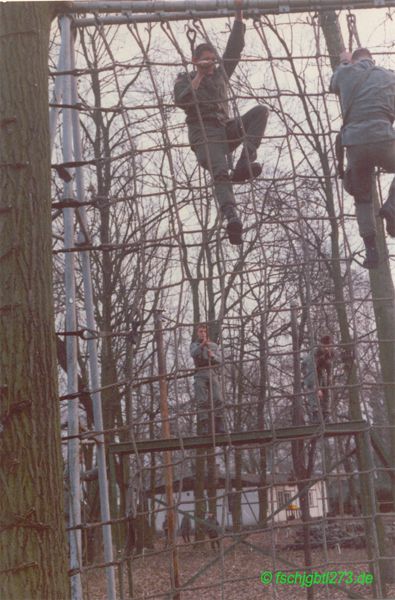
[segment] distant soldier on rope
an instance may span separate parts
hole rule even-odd
[[[305,355],[302,362],[303,385],[306,395],[307,413],[311,422],[319,422],[319,404],[321,409],[324,421],[327,421],[329,417],[329,391],[331,384],[334,357],[332,336],[325,335],[320,338],[319,346]]]
[[[341,146],[346,148],[348,167],[346,171],[344,185],[346,190],[354,196],[357,220],[360,234],[365,244],[366,256],[363,265],[366,269],[378,268],[379,258],[376,242],[376,228],[372,193],[374,169],[377,165],[389,172],[395,172],[395,132],[392,126],[395,115],[395,73],[391,71],[375,65],[369,50],[365,48],[359,48],[352,53],[345,51],[340,55],[340,64],[332,76],[330,91],[339,95],[343,114],[343,125],[341,131]],[[395,177],[390,188],[388,198],[378,213],[386,222],[386,229],[389,236],[395,237]],[[340,164],[339,175],[342,176],[342,157],[340,156]]]
[[[177,78],[174,89],[176,105],[185,111],[190,144],[200,165],[211,172],[215,190],[222,217],[227,220],[227,233],[231,244],[239,246],[242,242],[242,224],[237,211],[231,182],[241,182],[260,176],[263,167],[256,161],[258,148],[264,133],[268,117],[268,109],[260,105],[254,107],[240,118],[230,119],[228,111],[227,91],[229,80],[237,65],[244,45],[245,27],[242,14],[242,0],[236,0],[237,9],[234,24],[221,63],[217,67],[218,56],[213,45],[206,43],[199,44],[193,51],[192,62],[197,69],[190,73],[180,73]],[[237,148],[242,143],[243,149],[232,176],[229,175],[228,154]]]
[[[197,426],[198,433],[203,434],[211,433],[212,429],[211,425],[212,421],[210,417],[211,401],[214,408],[214,427],[216,433],[224,433],[225,431],[222,417],[223,405],[220,383],[217,372],[217,368],[221,363],[221,356],[217,344],[211,341],[208,336],[207,326],[201,323],[197,328],[197,340],[192,342],[190,350],[196,369],[194,384],[195,399],[198,407]]]

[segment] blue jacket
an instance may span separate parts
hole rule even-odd
[[[371,59],[367,58],[350,64],[340,64],[332,76],[329,90],[339,96],[343,114],[347,109],[350,98],[353,94],[354,86],[358,86],[357,82],[363,79],[366,75],[367,70],[371,69],[369,76],[356,90],[342,135],[342,145],[348,146],[387,141],[395,139],[395,133],[392,126],[395,116],[395,75],[393,71],[376,66]]]
[[[195,366],[199,369],[203,369],[208,367],[217,365],[221,364],[221,354],[218,346],[215,342],[209,341],[207,346],[201,347],[201,342],[199,340],[191,342],[190,351],[191,355],[194,360]],[[208,349],[210,350],[213,356],[210,358],[208,354]]]

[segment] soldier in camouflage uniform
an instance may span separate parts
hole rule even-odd
[[[339,95],[343,113],[347,115],[342,131],[342,145],[347,148],[348,170],[348,177],[345,183],[346,190],[354,196],[357,220],[360,234],[364,241],[366,250],[365,268],[376,268],[380,262],[376,245],[376,227],[372,191],[374,170],[377,165],[389,172],[395,172],[395,132],[392,126],[395,115],[395,72],[374,65],[370,51],[361,47],[352,54],[346,51],[340,55],[341,63],[333,75],[329,90]],[[391,185],[388,198],[380,211],[380,216],[385,219],[387,232],[391,237],[395,237],[395,178]]]
[[[216,67],[217,54],[213,46],[206,43],[198,45],[193,52],[192,62],[197,69],[191,73],[180,73],[175,83],[174,92],[176,105],[185,111],[190,144],[200,165],[211,172],[215,191],[222,217],[227,220],[227,231],[231,244],[241,244],[242,224],[238,215],[231,182],[241,182],[253,177],[257,177],[262,171],[261,165],[256,162],[257,152],[267,123],[268,109],[260,105],[254,107],[239,119],[229,119],[227,96],[228,80],[237,66],[244,44],[245,26],[242,21],[241,0],[221,64]],[[228,154],[242,143],[244,147],[231,179],[228,169]]]
[[[190,351],[195,364],[196,370],[194,381],[194,392],[198,410],[197,423],[197,429],[198,433],[205,434],[212,431],[211,407],[214,406],[214,424],[216,433],[224,433],[224,426],[221,414],[223,410],[223,404],[220,383],[216,367],[221,364],[221,356],[217,344],[209,340],[207,329],[206,325],[199,325],[197,329],[197,340],[191,343]]]

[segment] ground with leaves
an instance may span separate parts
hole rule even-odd
[[[251,533],[240,543],[234,546],[234,539],[227,537],[223,539],[220,553],[216,554],[212,551],[208,541],[198,545],[185,545],[179,537],[178,544],[181,585],[188,585],[188,591],[181,592],[181,600],[257,600],[263,598],[286,600],[290,598],[307,598],[306,590],[294,585],[271,584],[263,585],[260,580],[261,573],[265,571],[296,571],[303,572],[303,552],[285,549],[290,540],[289,531],[276,531],[275,540],[271,534]],[[170,572],[172,556],[169,550],[163,551],[163,538],[155,542],[155,551],[133,559],[132,565],[133,595],[129,595],[129,588],[127,566],[124,566],[123,581],[124,590],[118,590],[120,599],[130,600],[167,599],[170,588]],[[342,549],[338,547],[328,549],[325,553],[321,550],[313,550],[314,570],[322,573],[330,571],[352,571],[356,577],[363,572],[373,572],[369,565],[365,549]],[[314,598],[347,598],[347,592],[354,592],[353,598],[377,598],[372,585],[349,585],[342,583],[342,589],[334,585],[326,586],[314,585]],[[106,600],[104,572],[90,572],[85,580],[87,598],[94,600]],[[388,589],[389,597],[395,598],[395,584]],[[192,577],[200,570],[206,569],[190,582]]]

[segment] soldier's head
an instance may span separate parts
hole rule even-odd
[[[193,52],[192,58],[192,62],[196,67],[199,72],[205,75],[212,75],[215,69],[216,53],[214,48],[211,44],[205,43],[197,45]]]
[[[320,337],[319,343],[318,354],[318,360],[324,363],[327,361],[331,361],[334,357],[333,344],[333,340],[332,336],[327,334]]]
[[[200,341],[204,341],[204,340],[208,339],[208,329],[206,324],[202,323],[200,323],[199,325],[198,323],[196,330],[197,336]]]
[[[333,342],[332,337],[331,335],[322,335],[320,339],[320,345],[325,346],[331,346]]]
[[[367,59],[371,59],[372,61],[372,55],[370,51],[366,48],[357,48],[353,53],[351,57],[351,63],[355,63],[361,60]]]

